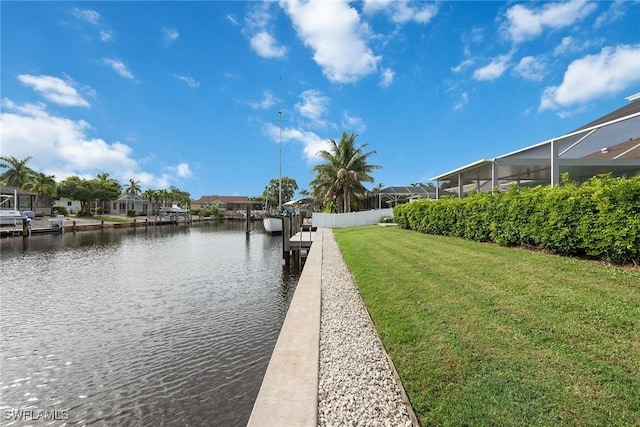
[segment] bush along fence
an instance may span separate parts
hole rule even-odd
[[[522,246],[543,249],[560,255],[590,257],[617,264],[631,264],[640,265],[640,175],[630,178],[613,177],[609,175],[599,175],[579,185],[568,181],[568,176],[563,175],[562,185],[557,187],[541,186],[530,188],[512,187],[508,192],[484,193],[474,194],[464,198],[447,197],[434,201],[422,200],[397,206],[394,210],[395,221],[403,228],[430,234],[455,236],[478,241],[492,241],[504,246]]]

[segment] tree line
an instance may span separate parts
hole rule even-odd
[[[148,189],[141,193],[140,182],[131,178],[125,187],[107,173],[101,173],[91,180],[74,175],[58,183],[53,175],[48,175],[32,170],[27,164],[33,157],[18,158],[13,156],[0,156],[0,167],[5,170],[0,176],[1,185],[17,187],[37,194],[37,203],[41,202],[47,197],[52,199],[67,198],[81,202],[81,214],[89,215],[93,207],[100,203],[118,199],[123,193],[138,196],[150,202],[156,207],[165,202],[176,203],[190,208],[191,198],[189,193],[172,186],[168,189]],[[365,183],[374,183],[372,172],[383,167],[369,163],[370,157],[376,154],[376,150],[366,151],[368,144],[356,145],[356,133],[343,132],[340,140],[329,139],[329,149],[320,151],[321,163],[313,167],[314,178],[310,183],[311,191],[304,190],[300,191],[300,196],[311,196],[323,212],[334,213],[346,213],[359,210],[362,200],[370,194],[381,189],[382,183],[370,191],[365,187]],[[267,208],[276,209],[280,203],[284,203],[292,199],[299,186],[294,178],[282,177],[282,185],[279,178],[273,178],[265,188],[261,197]],[[279,196],[282,187],[282,197]]]
[[[63,198],[79,201],[81,205],[79,215],[86,216],[91,215],[95,208],[102,211],[105,207],[97,205],[118,199],[123,194],[133,195],[149,201],[152,205],[152,210],[167,202],[174,203],[189,207],[191,203],[191,197],[189,193],[173,186],[168,189],[148,189],[141,193],[140,182],[131,178],[125,187],[107,173],[101,173],[92,179],[87,179],[77,176],[71,176],[59,182],[55,180],[55,175],[48,175],[31,169],[27,163],[33,158],[30,156],[20,159],[14,156],[0,156],[0,168],[5,169],[0,176],[0,185],[9,186],[36,193],[36,204],[43,203],[46,198],[52,200]]]

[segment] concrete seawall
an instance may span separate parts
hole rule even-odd
[[[318,426],[318,385],[321,296],[321,272],[323,253],[323,229],[318,229],[292,300],[264,378],[247,426],[255,427],[284,426]]]

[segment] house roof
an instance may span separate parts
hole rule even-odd
[[[432,188],[420,186],[393,186],[387,187],[378,192],[382,194],[395,195],[407,195],[411,196],[418,195],[426,195],[435,194],[435,188]]]
[[[19,196],[24,196],[28,195],[31,196],[35,196],[38,194],[34,192],[29,192],[21,189],[17,187],[9,186],[1,186],[0,189],[0,194],[13,196],[15,192]]]
[[[192,203],[197,204],[203,204],[220,202],[225,203],[247,204],[252,203],[263,203],[260,201],[254,201],[250,200],[248,196],[224,196],[212,195],[210,196],[203,196],[199,199],[192,202]]]
[[[457,180],[461,176],[463,180],[491,180],[494,168],[499,180],[550,181],[551,169],[551,151],[552,143],[558,147],[558,162],[561,172],[568,172],[571,177],[592,176],[602,173],[626,171],[640,169],[640,102],[632,102],[583,126],[572,132],[492,159],[483,159],[432,178],[435,181],[446,181]]]
[[[116,200],[121,201],[129,200],[138,201],[146,201],[143,199],[138,195],[133,195],[128,193],[124,193]]]

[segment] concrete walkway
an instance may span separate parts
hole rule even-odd
[[[315,241],[311,248],[280,333],[248,423],[251,427],[317,426],[318,386],[321,296],[321,274],[323,245],[321,243],[324,230],[318,228]]]
[[[386,354],[333,236],[331,229],[318,229],[261,386],[248,426],[315,426],[345,425],[419,426],[392,363]]]

